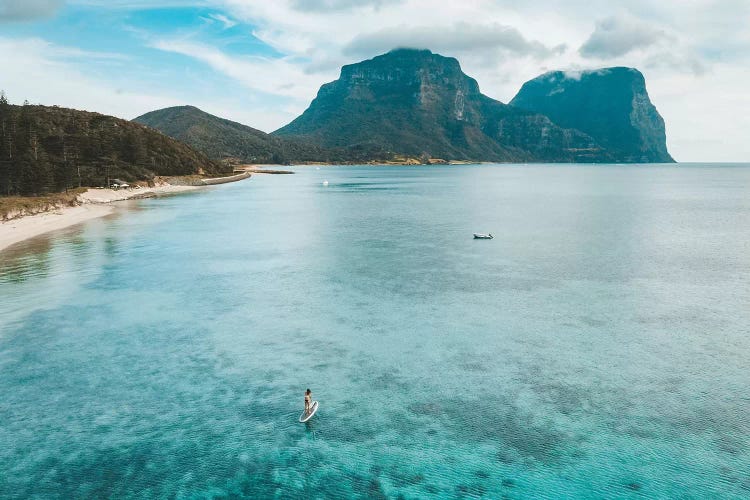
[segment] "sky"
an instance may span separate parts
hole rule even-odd
[[[283,126],[305,110],[321,85],[337,78],[342,65],[364,60],[398,47],[425,48],[459,60],[465,73],[477,79],[483,94],[508,103],[524,82],[549,70],[575,71],[612,66],[632,66],[644,73],[650,98],[666,121],[669,152],[679,161],[750,161],[750,0],[543,0],[520,2],[516,0],[257,0],[0,0],[0,86],[12,103],[30,102],[95,111],[130,119],[157,108],[187,104],[268,132]]]

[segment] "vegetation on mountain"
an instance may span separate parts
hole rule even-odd
[[[184,144],[141,125],[109,116],[70,109],[26,104],[20,106],[10,105],[4,95],[0,93],[0,194],[7,196],[16,195],[43,195],[82,186],[104,186],[111,179],[118,178],[129,182],[150,180],[158,175],[218,174],[231,171],[231,167],[215,162]]]
[[[373,59],[342,67],[340,79],[322,86],[309,108],[300,117],[273,133],[281,137],[303,140],[328,148],[355,146],[410,156],[436,157],[451,160],[506,161],[607,161],[611,158],[608,152],[589,135],[577,130],[560,127],[545,116],[506,105],[481,94],[477,82],[463,73],[457,60],[439,55],[426,50],[398,49]]]
[[[546,74],[525,84],[511,104],[507,105],[482,94],[476,81],[463,73],[457,60],[424,50],[398,49],[372,59],[343,67],[339,79],[322,86],[307,110],[292,122],[271,134],[210,115],[190,106],[163,109],[143,115],[135,120],[185,142],[215,159],[257,163],[354,162],[396,162],[405,163],[466,160],[513,162],[554,162],[673,161],[667,152],[663,121],[649,100],[643,77],[636,69],[614,68],[580,73],[578,78],[560,77],[560,72]]]
[[[134,119],[135,122],[154,128],[169,136],[179,140],[204,153],[211,158],[216,160],[235,159],[241,162],[252,163],[271,163],[282,164],[291,161],[320,161],[330,156],[319,147],[295,141],[284,140],[248,126],[212,115],[192,106],[179,106],[152,111]]]
[[[558,125],[579,130],[589,135],[606,148],[616,162],[670,162],[674,161],[667,151],[664,121],[650,100],[643,75],[636,68],[614,67],[590,71],[567,73],[560,71],[549,72],[525,83],[510,104],[514,106],[545,115]]]
[[[192,106],[179,106],[152,111],[134,119],[135,122],[154,128],[171,137],[184,142],[215,160],[225,160],[238,163],[279,164],[325,162],[359,162],[377,159],[388,159],[391,155],[385,153],[379,148],[374,148],[367,145],[354,145],[338,148],[327,148],[304,141],[278,137],[248,126],[212,115]]]

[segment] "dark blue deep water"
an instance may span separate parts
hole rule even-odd
[[[497,166],[458,167],[300,167],[295,175],[263,176],[186,195],[137,202],[109,217],[23,243],[0,253],[0,498],[398,498],[749,498],[750,487],[750,166]],[[307,386],[321,405],[318,413],[307,426],[297,422]],[[473,241],[474,232],[493,232],[494,241]]]

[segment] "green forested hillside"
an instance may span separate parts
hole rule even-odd
[[[136,118],[133,121],[153,128],[190,146],[216,160],[233,160],[249,163],[272,164],[283,164],[313,162],[358,162],[390,159],[392,155],[380,148],[357,144],[336,148],[327,148],[302,140],[290,139],[274,136],[248,126],[212,115],[192,106],[179,106],[152,111]]]
[[[158,175],[218,174],[232,169],[212,160],[182,143],[141,125],[106,115],[70,109],[26,104],[22,106],[10,105],[4,96],[0,96],[0,195],[39,195],[80,186],[104,186],[109,179],[118,178],[128,181],[148,180]]]
[[[169,136],[184,142],[197,150],[204,152],[211,158],[218,160],[233,158],[243,162],[256,163],[272,163],[281,164],[289,162],[326,161],[331,155],[320,147],[297,141],[279,138],[248,126],[212,115],[192,106],[179,106],[149,112],[132,120],[156,129]]]

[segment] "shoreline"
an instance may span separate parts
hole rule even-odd
[[[115,210],[114,206],[101,204],[88,203],[72,207],[65,207],[55,210],[21,217],[0,223],[0,254],[6,249],[20,242],[54,231],[67,228],[97,218],[112,214]]]
[[[238,181],[249,178],[251,174],[244,174],[221,178],[214,178],[209,182],[198,185],[180,185],[164,183],[153,187],[117,190],[98,188],[90,188],[77,196],[77,205],[73,206],[57,207],[51,210],[33,214],[25,215],[0,222],[0,253],[13,245],[49,232],[67,228],[97,218],[103,217],[114,213],[116,202],[141,199],[182,193],[201,189],[213,185]]]

